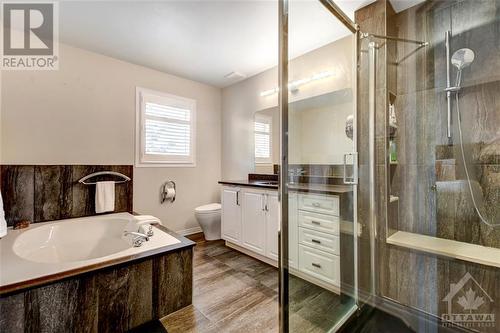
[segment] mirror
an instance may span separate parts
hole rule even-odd
[[[255,112],[254,116],[253,133],[255,168],[255,172],[258,173],[270,174],[274,173],[274,165],[279,164],[280,138],[280,122],[279,107],[273,107],[267,109]]]
[[[343,163],[343,153],[352,151],[352,123],[352,89],[342,89],[320,95],[296,101],[289,104],[289,144],[290,150],[289,154],[290,164],[339,165]],[[255,172],[260,173],[273,173],[273,164],[279,164],[279,140],[280,120],[278,106],[255,112],[254,119]]]
[[[346,134],[345,128],[347,119],[352,113],[352,93],[351,89],[343,89],[320,95],[290,103],[289,108],[289,156],[290,164],[311,164],[334,165],[343,163],[343,153],[352,151],[352,141]]]

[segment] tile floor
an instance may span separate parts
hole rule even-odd
[[[193,304],[168,316],[162,318],[161,322],[169,333],[187,332],[278,332],[278,272],[276,268],[224,246],[224,241],[206,242],[199,240],[194,250],[194,271]],[[334,325],[328,312],[335,311],[340,304],[338,296],[298,278],[292,278],[290,284],[290,325],[298,331],[305,332],[323,332]]]

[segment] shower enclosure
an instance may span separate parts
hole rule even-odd
[[[500,332],[500,0],[470,0],[424,1],[406,9],[389,0],[378,0],[355,10],[354,17],[346,15],[333,0],[312,1],[280,0],[280,78],[281,146],[280,191],[282,211],[280,270],[280,322],[282,332],[355,330],[354,326],[372,321],[382,333],[390,325],[396,332]],[[312,40],[322,38],[315,29],[332,30],[331,40],[316,41],[323,46],[303,55],[294,48],[307,37]],[[310,31],[298,31],[294,23],[311,18]]]

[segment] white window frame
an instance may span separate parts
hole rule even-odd
[[[273,142],[272,138],[273,134],[273,126],[272,117],[267,115],[263,115],[261,114],[259,115],[255,115],[253,125],[253,131],[254,153],[255,164],[265,165],[269,165],[273,164]],[[267,158],[260,158],[256,156],[255,155],[255,134],[258,133],[267,134],[267,133],[255,131],[255,122],[259,122],[259,118],[260,119],[264,122],[269,124],[269,148],[270,156]]]
[[[136,141],[135,158],[136,167],[196,167],[196,100],[140,87],[136,87],[136,128],[135,137]],[[161,104],[172,105],[191,109],[190,120],[190,154],[188,157],[171,155],[155,154],[145,154],[145,104],[146,100],[155,102]]]

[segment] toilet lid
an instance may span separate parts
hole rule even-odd
[[[219,203],[212,203],[210,204],[204,205],[196,208],[195,211],[195,212],[200,213],[205,213],[217,211],[221,210],[221,204]]]

